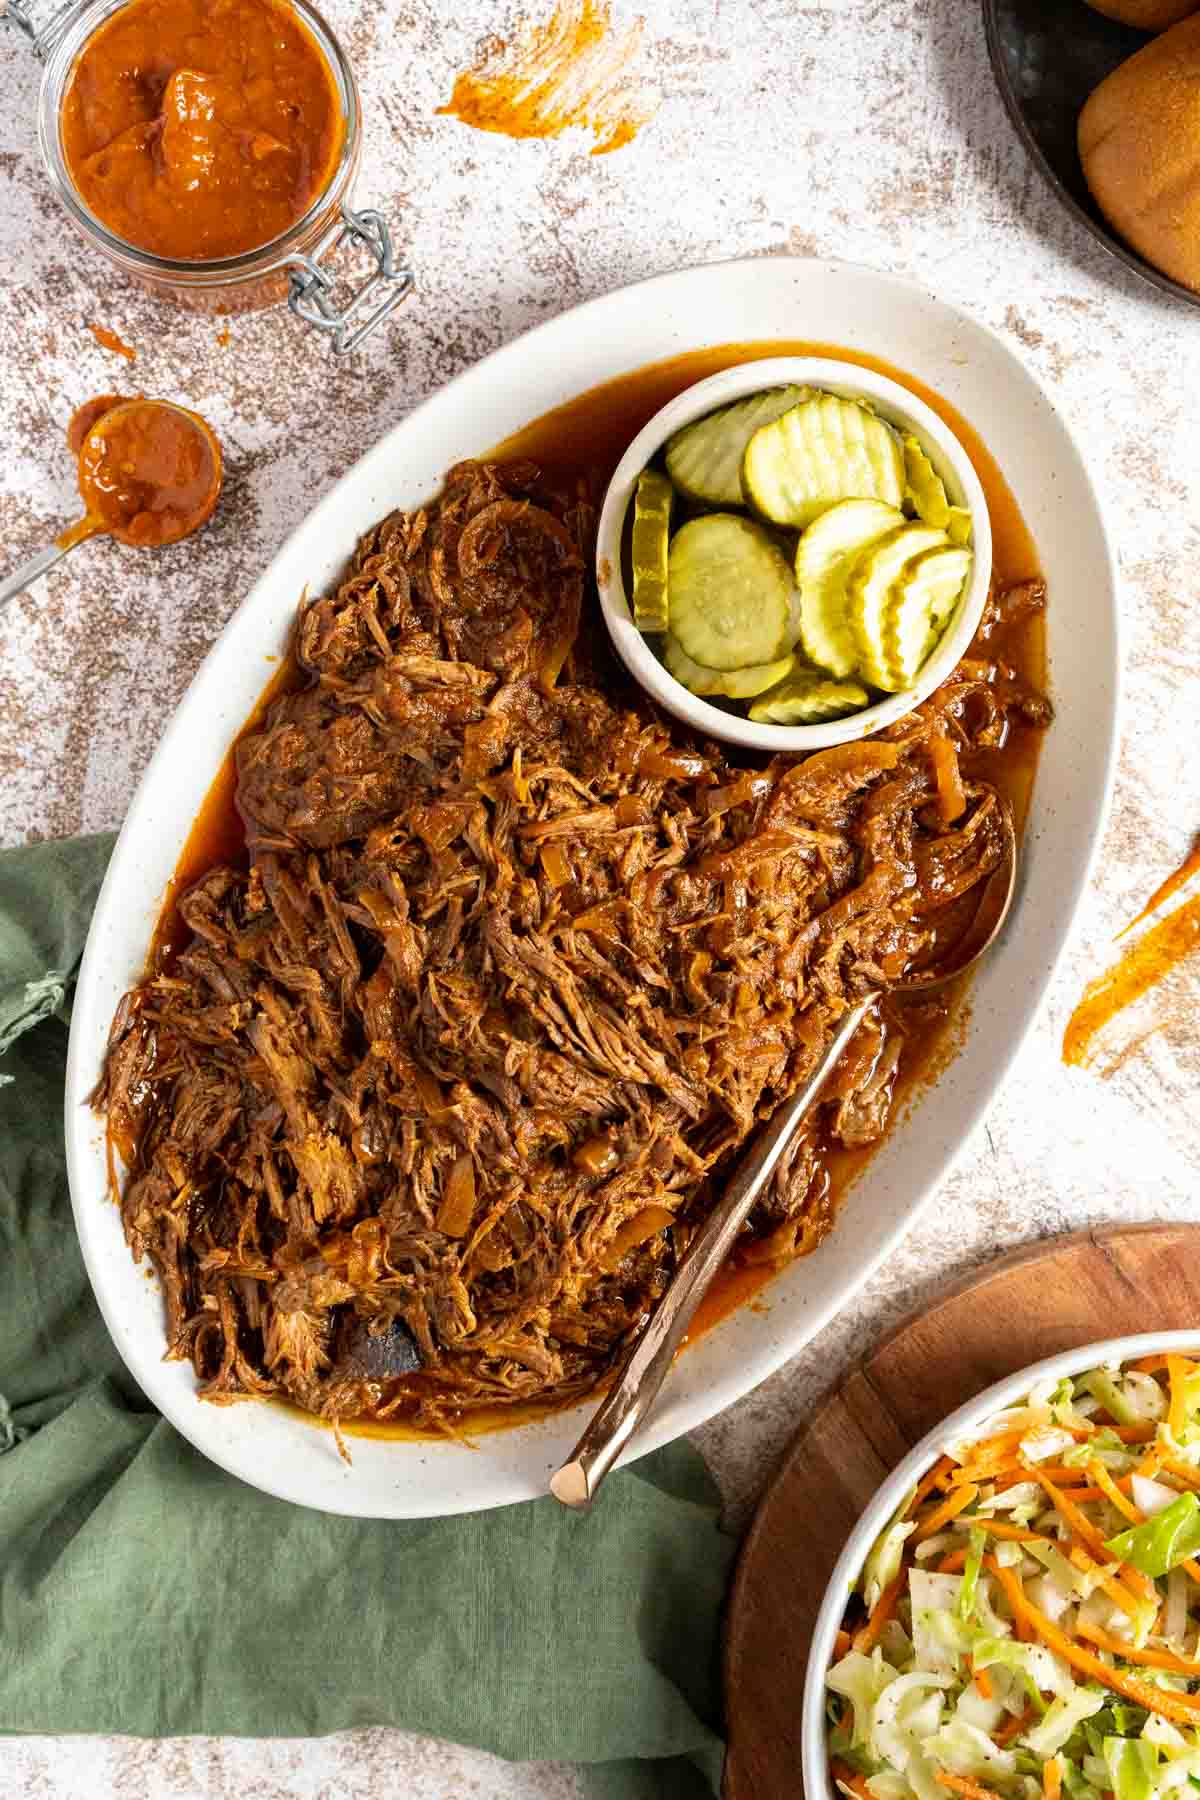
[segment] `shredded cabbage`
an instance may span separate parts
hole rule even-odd
[[[951,1574],[940,1574],[914,1568],[909,1573],[908,1588],[912,1611],[911,1634],[916,1662],[921,1668],[955,1671],[960,1656],[970,1649],[972,1634],[959,1618],[959,1599],[965,1577]]]
[[[945,1725],[930,1738],[924,1747],[933,1760],[953,1773],[981,1781],[1007,1777],[1016,1773],[1016,1760],[1013,1751],[999,1748],[987,1734],[978,1728],[956,1718]]]
[[[1091,1717],[1104,1708],[1108,1696],[1102,1688],[1077,1685],[1073,1690],[1062,1695],[1051,1702],[1040,1722],[1023,1735],[1022,1743],[1038,1757],[1047,1758],[1062,1750],[1082,1721]]]
[[[1147,1476],[1135,1472],[1131,1475],[1130,1488],[1132,1499],[1137,1508],[1149,1517],[1154,1517],[1173,1503],[1178,1496],[1176,1490]]]
[[[930,1688],[946,1689],[954,1685],[953,1677],[929,1671],[914,1671],[898,1677],[885,1688],[876,1701],[871,1718],[869,1747],[879,1759],[903,1766],[907,1763],[910,1753],[930,1736],[928,1714],[922,1719],[919,1707],[912,1704],[919,1691]]]
[[[1200,1502],[1195,1493],[1188,1491],[1177,1495],[1173,1501],[1153,1517],[1108,1539],[1104,1548],[1112,1555],[1153,1577],[1165,1576],[1172,1568],[1193,1557],[1200,1548]]]
[[[857,1746],[869,1743],[873,1713],[877,1701],[887,1686],[899,1678],[899,1672],[885,1661],[877,1648],[870,1656],[852,1650],[827,1672],[826,1685],[835,1693],[849,1700],[853,1711],[852,1745]]]
[[[1049,1650],[1040,1644],[1019,1642],[1012,1638],[984,1638],[977,1639],[972,1649],[972,1662],[976,1669],[1000,1665],[1017,1670],[1039,1691],[1049,1691],[1059,1697],[1072,1694],[1076,1684],[1068,1667]]]
[[[1137,1409],[1118,1382],[1113,1372],[1107,1369],[1097,1369],[1083,1377],[1083,1385],[1119,1425],[1132,1426],[1142,1422]]]
[[[866,1784],[869,1791],[877,1800],[909,1800],[911,1790],[908,1782],[903,1775],[889,1770],[883,1770],[867,1777]]]
[[[1159,1757],[1157,1747],[1141,1738],[1106,1737],[1103,1742],[1102,1754],[1109,1775],[1109,1785],[1118,1800],[1149,1800],[1154,1789]]]
[[[974,1614],[977,1590],[983,1555],[987,1541],[986,1534],[977,1528],[971,1528],[969,1532],[968,1545],[957,1601],[957,1616],[962,1623],[969,1623]]]
[[[828,1743],[872,1800],[952,1800],[941,1776],[976,1782],[998,1800],[1043,1800],[1048,1762],[1059,1770],[1064,1800],[1200,1800],[1200,1616],[1200,1443],[1200,1356],[1125,1368],[1103,1368],[1037,1386],[1028,1397],[947,1450],[947,1456],[976,1466],[970,1502],[942,1524],[934,1517],[954,1485],[941,1477],[918,1504],[913,1493],[875,1542],[858,1586],[869,1612],[900,1572],[897,1605],[869,1655],[851,1651],[828,1673],[831,1702]],[[1032,1473],[1041,1463],[1067,1498],[1053,1505]],[[861,1621],[857,1599],[845,1623],[853,1632]]]
[[[862,1581],[864,1598],[868,1613],[874,1610],[884,1589],[893,1581],[900,1572],[904,1543],[915,1529],[915,1521],[906,1522],[898,1515],[889,1524],[875,1542],[864,1563]]]

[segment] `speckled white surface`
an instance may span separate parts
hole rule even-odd
[[[167,711],[246,585],[332,477],[395,417],[468,362],[545,315],[643,274],[738,253],[822,252],[912,274],[1004,332],[1049,386],[1088,450],[1121,557],[1128,645],[1124,748],[1116,804],[1095,888],[1040,1025],[981,1138],[907,1244],[840,1322],[786,1369],[699,1434],[739,1525],[808,1407],[870,1339],[946,1277],[1015,1243],[1098,1220],[1200,1217],[1200,1040],[1193,1025],[1200,967],[1184,967],[1142,1017],[1121,1028],[1111,1054],[1144,1026],[1161,1026],[1108,1081],[1061,1066],[1061,1030],[1085,980],[1108,960],[1111,937],[1187,849],[1200,822],[1195,720],[1200,652],[1200,447],[1200,315],[1143,289],[1059,211],[1016,143],[989,78],[978,10],[971,0],[686,0],[645,5],[650,74],[665,95],[657,118],[628,149],[598,160],[580,142],[512,143],[433,116],[483,35],[512,23],[508,4],[482,0],[450,20],[432,0],[329,0],[327,11],[354,51],[366,102],[367,138],[361,192],[402,220],[420,293],[377,343],[335,370],[281,312],[233,322],[224,347],[213,323],[165,311],[79,255],[46,190],[34,147],[35,66],[16,42],[0,36],[0,334],[0,568],[31,552],[69,515],[74,491],[61,428],[80,399],[130,381],[125,366],[92,342],[89,319],[114,327],[137,351],[136,386],[195,405],[214,421],[230,453],[229,501],[202,544],[148,560],[99,544],[84,549],[0,618],[0,832],[5,843],[117,824]],[[505,1766],[479,1754],[377,1730],[313,1743],[9,1739],[0,1744],[0,1795],[175,1800],[237,1795],[262,1800],[566,1799],[578,1791],[569,1769]]]

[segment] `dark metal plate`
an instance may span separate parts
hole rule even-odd
[[[982,0],[989,55],[1003,101],[1017,131],[1034,162],[1064,204],[1103,247],[1155,288],[1200,307],[1200,295],[1156,270],[1113,232],[1089,194],[1077,153],[1076,129],[1079,112],[1092,90],[1123,61],[1149,40],[1147,34],[1103,17],[1081,0]]]

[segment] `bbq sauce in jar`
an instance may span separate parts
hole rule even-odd
[[[62,102],[60,129],[66,164],[79,196],[99,221],[120,240],[157,256],[179,261],[208,261],[239,255],[271,242],[295,224],[330,183],[343,146],[346,123],[331,70],[318,44],[286,0],[131,0],[85,42]]]

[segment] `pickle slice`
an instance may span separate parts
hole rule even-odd
[[[674,535],[669,552],[670,627],[684,652],[702,666],[716,670],[737,670],[779,659],[787,651],[792,575],[785,557],[762,527],[738,515],[715,513],[692,520]]]
[[[670,439],[666,452],[667,471],[680,491],[695,502],[720,507],[744,505],[741,471],[747,443],[756,430],[771,422],[810,395],[811,390],[796,386],[786,386],[757,393],[681,429]]]
[[[940,630],[949,622],[963,589],[972,559],[970,551],[960,546],[952,546],[928,550],[917,557],[906,577],[915,585],[928,590],[931,625]]]
[[[891,590],[883,616],[884,663],[889,679],[882,685],[892,692],[910,687],[942,635],[961,591],[970,561],[969,552],[959,547],[933,548],[918,555]]]
[[[670,674],[697,697],[720,697],[737,700],[751,698],[776,685],[792,672],[798,659],[791,653],[770,662],[738,669],[720,671],[707,668],[688,656],[674,636],[668,632],[663,649],[663,660]]]
[[[964,507],[950,506],[946,529],[951,542],[956,546],[969,545],[972,537],[972,521],[970,511]]]
[[[791,725],[818,722],[847,715],[870,704],[867,690],[857,682],[832,680],[817,671],[800,669],[750,706],[749,717],[753,722]]]
[[[944,485],[936,472],[930,459],[915,436],[907,435],[903,441],[907,490],[918,517],[925,523],[945,530],[949,524],[950,510]]]
[[[861,555],[847,581],[847,619],[859,650],[859,671],[869,683],[893,692],[897,681],[890,667],[884,624],[893,585],[908,572],[907,566],[920,553],[947,544],[946,533],[933,527],[908,523],[891,532]]]
[[[906,523],[901,511],[877,500],[856,499],[839,502],[814,521],[799,538],[795,564],[799,601],[798,614],[800,646],[808,660],[842,679],[852,674],[858,664],[858,649],[846,617],[846,580],[862,552],[877,539]]]
[[[742,473],[744,490],[759,512],[776,524],[803,528],[841,499],[874,497],[899,510],[905,493],[903,456],[896,432],[861,404],[825,393],[798,404],[773,423],[760,428],[748,442]]]
[[[631,534],[631,560],[633,583],[632,609],[636,625],[644,632],[665,632],[668,626],[668,566],[669,526],[674,494],[671,482],[656,470],[646,469],[639,475],[636,486],[634,517]]]

